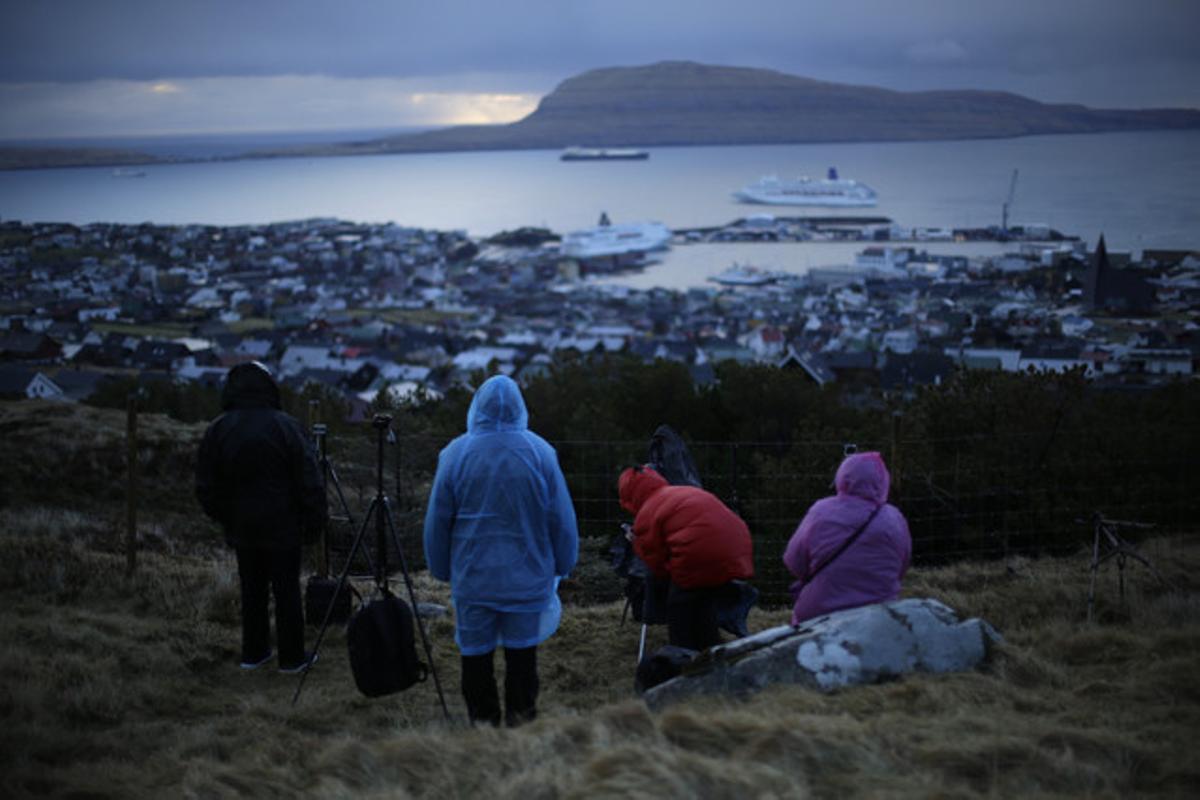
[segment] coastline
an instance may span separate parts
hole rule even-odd
[[[107,148],[50,148],[0,145],[0,172],[11,172],[100,167],[129,167],[185,165],[297,159],[473,153],[502,153],[562,150],[569,145],[548,145],[543,143],[509,144],[410,145],[345,142],[327,145],[252,151],[228,155],[190,156],[157,156],[147,153],[113,151]],[[984,134],[973,136],[851,138],[813,139],[763,142],[733,139],[717,142],[664,142],[650,145],[630,144],[642,149],[665,148],[749,147],[787,145],[884,145],[914,143],[944,143],[1015,140],[1039,137],[1086,136],[1136,132],[1168,132],[1192,129],[1165,126],[1134,129],[1100,129],[1081,131],[1041,131],[1007,134]],[[23,155],[32,151],[51,153],[45,159],[24,164]]]

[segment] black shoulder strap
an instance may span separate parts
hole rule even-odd
[[[849,537],[840,545],[838,549],[806,578],[804,585],[808,585],[817,575],[845,552],[869,526],[878,513],[883,508],[884,504],[880,504],[874,510],[863,524]]]

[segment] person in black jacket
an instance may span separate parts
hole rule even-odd
[[[300,579],[302,544],[318,532],[326,516],[326,499],[320,466],[299,422],[281,410],[279,389],[267,368],[256,362],[237,365],[227,374],[222,394],[223,413],[209,425],[198,451],[196,493],[205,513],[223,526],[226,542],[236,550],[240,585],[242,624],[242,669],[255,669],[272,660],[268,595],[273,594],[280,671],[296,673],[309,667],[311,659],[305,651]]]

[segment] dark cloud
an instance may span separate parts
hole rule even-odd
[[[1153,105],[1162,97],[1187,97],[1200,106],[1200,55],[1193,41],[1200,24],[1200,3],[1189,0],[1016,0],[1003,2],[856,0],[801,2],[794,0],[509,0],[342,0],[27,0],[8,5],[0,31],[0,82],[297,75],[444,79],[471,76],[465,90],[547,92],[557,81],[588,68],[681,58],[713,63],[768,67],[806,76],[911,89],[959,87],[1010,88],[1042,99]],[[1146,102],[1134,102],[1139,84]]]

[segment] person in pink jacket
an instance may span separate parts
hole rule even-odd
[[[790,587],[795,600],[792,625],[834,611],[896,599],[911,559],[911,539],[906,519],[897,508],[887,503],[891,476],[878,452],[863,452],[846,457],[837,470],[835,481],[836,495],[819,500],[812,505],[788,543],[783,558],[785,565],[798,580]],[[862,528],[862,532],[840,553],[842,547]]]

